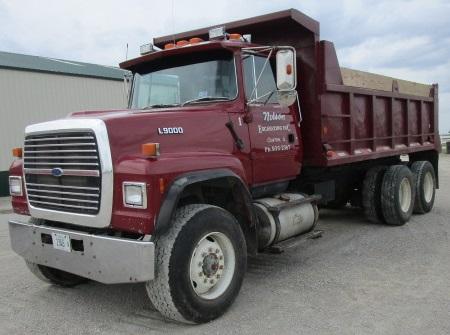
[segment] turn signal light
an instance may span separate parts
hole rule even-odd
[[[142,154],[146,156],[152,157],[156,157],[160,155],[160,144],[158,143],[145,143],[147,144],[143,144],[141,150],[142,148]]]
[[[20,148],[14,148],[12,149],[12,153],[13,157],[20,158],[24,157],[23,156],[23,153],[22,148],[18,147]]]
[[[173,43],[168,43],[164,45],[164,48],[165,50],[175,48],[175,44]]]

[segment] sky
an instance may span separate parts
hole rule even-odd
[[[243,0],[192,0],[188,1],[176,0],[157,1],[151,0],[89,0],[0,0],[0,50],[5,51],[115,66],[126,58],[128,45],[128,58],[139,56],[139,46],[149,42],[155,37],[291,8],[298,9],[321,23],[321,38],[334,42],[341,66],[378,73],[403,79],[426,83],[439,83],[440,121],[440,133],[450,132],[450,0],[279,0],[275,1]]]

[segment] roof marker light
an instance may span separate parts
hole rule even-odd
[[[190,43],[186,40],[179,40],[181,41],[177,41],[176,44],[177,47],[180,47],[188,45]]]
[[[190,38],[189,41],[190,44],[194,44],[204,42],[204,40],[198,37],[192,37],[194,38]]]
[[[229,34],[228,37],[229,40],[239,41],[242,40],[242,35],[237,33],[231,33],[233,34]]]
[[[164,45],[164,50],[172,49],[175,48],[175,44],[173,43],[168,43]]]

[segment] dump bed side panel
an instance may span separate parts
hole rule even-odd
[[[334,47],[331,42],[321,41],[319,49],[319,82],[321,86],[319,90],[320,99],[322,155],[316,157],[310,165],[331,166],[428,150],[439,150],[440,146],[438,132],[437,107],[437,85],[430,86],[402,81],[398,81],[392,78],[355,71],[345,74],[357,76],[350,83],[356,86],[344,85],[343,75],[338,63]],[[387,90],[389,83],[393,83],[391,89]],[[305,142],[305,150],[309,146]],[[349,84],[349,78],[345,79]]]

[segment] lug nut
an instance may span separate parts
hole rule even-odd
[[[210,281],[210,284],[214,284],[214,280],[212,278]]]
[[[207,279],[204,279],[204,283],[207,283]]]
[[[198,265],[200,267],[202,267],[203,263],[202,265],[202,262],[199,262]]]
[[[220,269],[222,270],[224,267],[223,265],[220,265],[219,268]]]
[[[219,256],[219,259],[222,260],[223,260],[223,256]]]
[[[213,249],[211,247],[207,250],[211,253],[213,252]]]
[[[218,275],[217,273],[216,278],[219,279],[220,277],[219,273]]]
[[[215,252],[218,253],[221,251],[218,249],[216,249]]]
[[[204,252],[204,254],[203,252],[201,256],[203,257],[203,258],[207,256],[208,255]]]

